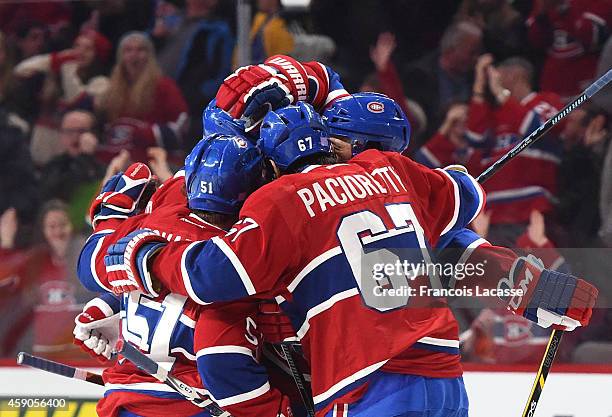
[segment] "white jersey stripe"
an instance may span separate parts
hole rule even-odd
[[[223,407],[247,401],[260,396],[264,394],[270,390],[269,382],[265,382],[262,386],[258,388],[251,391],[222,399],[216,399],[216,401],[220,407]]]
[[[351,297],[359,294],[358,288],[352,288],[336,294],[327,300],[317,305],[312,308],[307,312],[305,321],[297,332],[297,337],[301,340],[310,328],[310,319],[319,314],[329,309],[336,303],[340,301]]]
[[[305,266],[303,270],[299,272],[292,282],[287,287],[289,292],[293,292],[302,280],[313,270],[317,267],[333,257],[342,253],[342,249],[338,246],[337,246],[321,254],[312,260]],[[277,300],[278,303],[283,302],[278,300]]]
[[[186,254],[199,242],[193,242],[185,249],[181,257],[181,274],[183,279],[183,283],[190,298],[200,304],[205,305],[210,304],[205,302],[198,297],[193,289],[189,275],[186,268]]]
[[[417,339],[417,343],[421,343],[438,346],[448,347],[455,348],[459,348],[459,340],[445,339],[436,338],[430,337],[424,337],[418,340]]]
[[[352,383],[372,373],[384,365],[388,360],[384,360],[364,368],[350,376],[340,381],[321,394],[314,396],[313,400],[316,405],[328,399],[341,390]]]
[[[236,255],[230,247],[220,238],[216,236],[212,238],[212,242],[220,248],[221,250],[230,261],[242,281],[244,286],[247,291],[248,295],[252,295],[256,293],[255,288],[247,272],[242,264]]]
[[[218,346],[209,347],[199,350],[196,354],[196,358],[206,355],[215,354],[221,354],[234,353],[246,355],[254,358],[253,353],[249,348],[243,346],[235,345],[224,345]]]
[[[443,230],[440,235],[443,235],[452,229],[455,225],[458,219],[460,204],[459,186],[451,175],[447,172],[442,169],[435,169],[448,177],[453,185],[454,199],[454,208],[453,215],[450,221],[447,225]]]
[[[145,382],[141,383],[123,384],[119,384],[105,383],[105,390],[140,390],[149,391],[170,392],[175,393],[176,391],[171,387],[163,383],[154,383]]]
[[[90,263],[90,267],[91,273],[94,279],[99,286],[107,291],[112,292],[111,288],[104,285],[102,283],[96,272],[96,257],[100,250],[106,235],[98,240],[91,256]]]

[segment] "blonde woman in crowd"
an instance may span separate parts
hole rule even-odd
[[[123,36],[118,46],[116,63],[111,74],[109,87],[98,110],[108,124],[106,141],[102,145],[110,158],[124,149],[130,152],[133,161],[147,161],[147,149],[151,147],[161,147],[169,151],[179,151],[188,120],[187,106],[177,86],[173,80],[163,75],[157,62],[153,44],[144,32],[131,32]]]

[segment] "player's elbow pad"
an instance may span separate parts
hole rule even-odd
[[[85,244],[79,255],[77,263],[77,275],[82,285],[87,289],[94,292],[105,292],[109,290],[103,287],[97,276],[96,267],[96,256],[100,248],[101,242],[105,235],[93,235]]]
[[[455,205],[456,219],[454,219],[454,224],[450,224],[446,231],[461,229],[470,224],[474,219],[484,208],[486,201],[486,194],[482,188],[469,173],[458,170],[447,168],[443,170],[450,178],[453,183],[453,190],[456,198]]]

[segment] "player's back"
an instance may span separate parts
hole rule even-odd
[[[449,325],[446,313],[440,315],[431,304],[444,305],[427,297],[411,296],[407,287],[425,285],[439,287],[434,274],[431,285],[428,278],[421,276],[411,283],[410,279],[420,274],[409,268],[396,274],[372,274],[378,266],[404,264],[424,265],[431,262],[428,248],[435,244],[441,234],[455,227],[462,227],[476,215],[482,205],[482,191],[473,179],[456,180],[452,176],[468,176],[459,172],[432,171],[398,154],[367,151],[345,164],[307,168],[301,173],[285,176],[254,193],[244,206],[241,216],[264,229],[262,233],[275,241],[263,250],[275,250],[274,257],[282,257],[283,269],[274,264],[278,258],[269,258],[271,271],[282,271],[282,286],[288,290],[276,298],[291,320],[308,358],[317,358],[311,362],[313,394],[318,410],[339,399],[348,402],[360,393],[354,389],[366,382],[366,377],[439,326]],[[235,236],[236,246],[247,245],[249,232],[243,228]],[[249,260],[241,259],[246,270],[251,273]],[[458,200],[463,192],[470,194],[460,205]],[[393,295],[390,289],[401,290]]]

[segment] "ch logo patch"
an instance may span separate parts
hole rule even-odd
[[[375,113],[382,113],[384,110],[384,104],[380,103],[382,102],[372,101],[374,102],[370,102],[367,104],[367,108],[370,112]]]

